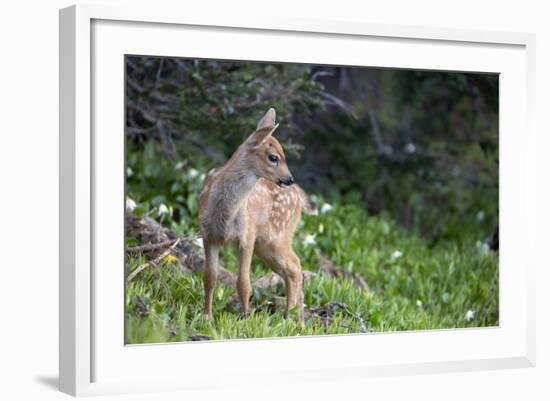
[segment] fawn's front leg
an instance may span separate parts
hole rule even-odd
[[[239,244],[239,273],[237,281],[237,290],[242,309],[242,312],[245,317],[248,314],[249,302],[252,290],[250,279],[251,262],[254,249],[254,245],[253,241],[249,241],[245,244]]]
[[[216,284],[218,269],[220,246],[205,240],[204,243],[205,255],[204,278],[203,277],[204,284],[205,296],[204,313],[207,318],[212,319],[212,310],[213,294]]]

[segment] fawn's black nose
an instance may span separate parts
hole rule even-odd
[[[285,180],[280,180],[277,182],[279,186],[289,186],[295,183],[294,179],[292,175],[291,175]]]

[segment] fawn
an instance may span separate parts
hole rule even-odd
[[[244,317],[248,314],[251,291],[250,275],[251,261],[253,253],[260,257],[270,268],[285,281],[287,295],[286,318],[292,308],[297,307],[299,323],[303,324],[303,281],[300,260],[292,248],[292,238],[301,217],[302,210],[309,211],[309,204],[306,193],[294,183],[294,179],[287,166],[283,150],[279,142],[272,136],[277,127],[275,110],[271,107],[259,122],[256,129],[238,148],[225,165],[211,170],[205,178],[200,196],[199,215],[205,253],[204,285],[205,293],[204,315],[212,319],[213,294],[216,283],[220,247],[225,244],[233,244],[237,246],[239,254],[239,270],[237,282],[237,290]]]

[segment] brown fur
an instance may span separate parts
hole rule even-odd
[[[239,251],[239,274],[237,282],[237,288],[244,315],[248,314],[248,306],[251,293],[250,274],[250,266],[253,252],[260,257],[273,271],[282,277],[285,282],[287,291],[287,315],[291,308],[297,306],[299,319],[303,324],[303,297],[301,263],[292,248],[292,238],[301,217],[302,209],[308,208],[305,193],[297,185],[285,186],[278,185],[291,177],[282,147],[272,135],[277,126],[275,122],[275,111],[271,108],[260,121],[256,130],[235,152],[224,166],[212,170],[205,179],[201,193],[199,209],[200,223],[205,249],[205,303],[204,312],[207,317],[212,318],[212,301],[217,275],[219,252],[220,247],[226,244],[235,244]],[[268,160],[268,155],[276,155],[279,159],[277,166]]]

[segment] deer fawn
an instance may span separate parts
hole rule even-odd
[[[239,252],[239,270],[237,282],[237,290],[244,316],[248,314],[251,291],[250,275],[251,261],[253,253],[260,257],[274,272],[282,277],[286,285],[287,298],[286,317],[292,308],[297,307],[299,322],[304,324],[302,274],[300,260],[292,249],[292,238],[301,217],[302,209],[307,211],[309,206],[306,194],[296,185],[287,165],[282,147],[272,135],[278,126],[275,122],[275,110],[271,107],[259,122],[255,131],[238,148],[224,166],[211,170],[205,179],[200,196],[199,214],[205,252],[204,286],[205,290],[204,314],[212,319],[212,305],[217,276],[220,246],[230,243],[236,245]]]

